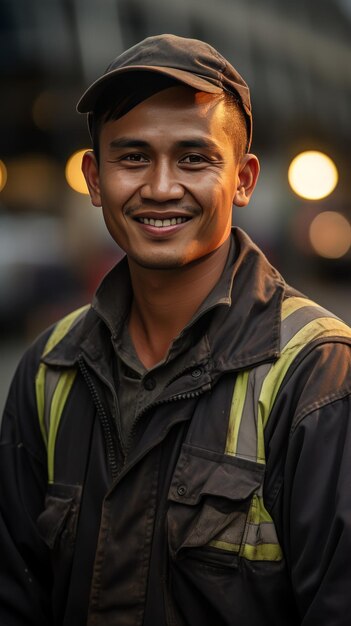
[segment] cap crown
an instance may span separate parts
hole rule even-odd
[[[82,113],[93,111],[98,98],[107,85],[109,81],[116,81],[119,75],[137,70],[152,71],[170,76],[196,89],[219,94],[223,91],[238,97],[246,116],[250,146],[252,133],[252,118],[249,88],[244,80],[234,67],[214,48],[208,44],[196,39],[185,38],[170,34],[164,34],[146,38],[121,54],[112,61],[102,76],[95,81],[86,91],[78,103],[77,110]]]

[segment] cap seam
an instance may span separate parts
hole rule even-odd
[[[224,71],[226,68],[226,64],[224,59],[222,55],[214,48],[209,45],[208,46],[210,53],[214,54],[220,66],[220,69],[215,71],[218,75],[219,73],[219,82],[221,86],[222,90],[223,88],[223,75]]]

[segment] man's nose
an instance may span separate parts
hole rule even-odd
[[[168,163],[163,160],[148,170],[146,179],[141,188],[140,193],[142,198],[148,200],[153,200],[157,202],[163,202],[180,199],[184,196],[184,189],[177,177],[173,167]]]

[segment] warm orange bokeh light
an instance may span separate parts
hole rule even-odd
[[[317,200],[328,196],[336,187],[338,180],[338,171],[333,161],[326,154],[316,151],[306,151],[296,156],[291,163],[289,168],[288,175],[289,184],[295,193],[304,198],[312,200]]]
[[[7,180],[7,169],[4,163],[0,159],[0,192],[5,187]]]
[[[84,149],[75,152],[68,160],[66,164],[65,173],[66,179],[68,183],[71,188],[79,193],[84,194],[89,194],[89,193],[81,168],[82,158],[84,154],[88,149]]]
[[[324,211],[316,216],[310,225],[309,234],[311,244],[316,253],[325,258],[336,259],[345,255],[351,247],[351,226],[346,217],[340,213],[332,211]]]

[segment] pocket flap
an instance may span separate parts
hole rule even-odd
[[[182,451],[173,475],[168,497],[171,500],[182,504],[197,505],[204,495],[220,497],[240,501],[247,499],[252,494],[260,489],[264,478],[265,465],[236,457],[212,452],[183,443]]]
[[[64,527],[68,516],[75,506],[79,499],[82,487],[73,485],[64,485],[54,484],[49,486],[45,501],[45,509],[39,516],[37,520],[37,525],[39,533],[43,540],[50,549],[54,548],[57,539]]]

